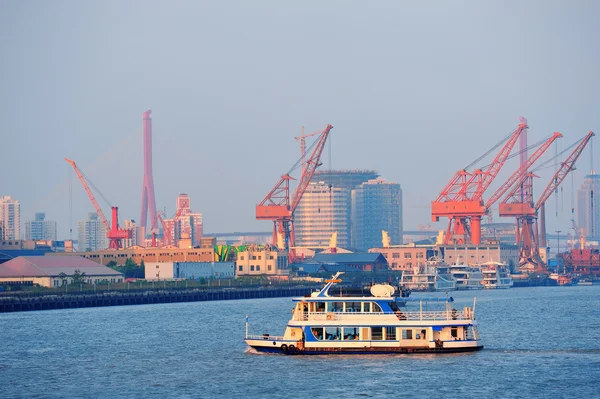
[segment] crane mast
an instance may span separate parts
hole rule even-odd
[[[299,203],[308,185],[320,163],[320,159],[326,142],[333,125],[328,124],[324,130],[320,132],[320,136],[311,155],[305,163],[303,161],[303,172],[293,196],[290,196],[290,180],[294,180],[289,173],[284,174],[273,188],[256,208],[256,220],[271,220],[274,224],[273,229],[272,242],[275,247],[278,243],[278,234],[283,235],[283,244],[285,248],[279,249],[290,249],[291,258],[293,255],[293,248],[295,244],[295,239],[293,223],[293,214]],[[318,134],[316,133],[309,136]]]
[[[111,205],[112,217],[112,225],[108,221],[98,203],[83,174],[77,166],[75,162],[66,158],[64,159],[72,166],[76,174],[94,207],[99,217],[105,228],[107,238],[109,241],[109,249],[118,249],[122,247],[122,239],[130,239],[132,235],[131,230],[125,229],[119,229],[118,220],[118,207]]]

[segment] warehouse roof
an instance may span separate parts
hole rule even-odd
[[[10,260],[0,265],[0,277],[47,277],[58,276],[62,273],[69,275],[73,275],[76,269],[88,276],[98,276],[121,275],[121,273],[102,265],[81,257],[69,256],[22,256]]]

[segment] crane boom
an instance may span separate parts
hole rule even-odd
[[[496,156],[490,165],[486,170],[479,169],[474,171],[469,181],[464,185],[462,190],[458,194],[455,200],[461,200],[461,198],[469,200],[478,201],[482,199],[484,193],[491,184],[503,166],[513,148],[522,132],[529,128],[523,120],[510,137],[501,150]],[[473,194],[469,195],[471,190],[474,189]]]
[[[106,236],[109,241],[109,249],[118,249],[122,247],[121,239],[129,239],[133,236],[131,230],[125,229],[120,229],[118,223],[118,207],[111,205],[112,227],[106,218],[96,199],[87,182],[87,180],[74,161],[66,158],[65,159],[73,168],[95,209],[106,230]]]
[[[316,146],[313,151],[310,158],[306,162],[305,169],[293,196],[290,208],[292,215],[298,205],[308,185],[320,163],[320,159],[326,142],[330,131],[333,127],[332,125],[328,124],[322,133]]]
[[[547,140],[528,158],[526,162],[517,169],[496,191],[487,201],[485,206],[487,210],[510,188],[521,178],[522,178],[527,171],[545,152],[555,140],[564,136],[560,133],[556,132]]]
[[[73,168],[76,174],[94,207],[98,216],[103,224],[107,232],[111,230],[110,224],[105,216],[94,195],[88,184],[86,179],[74,161],[66,158],[64,158]]]
[[[591,130],[569,156],[561,165],[554,175],[552,179],[536,203],[535,208],[536,212],[544,202],[548,199],[552,192],[558,188],[569,172],[573,170],[575,163],[588,143],[595,134]]]

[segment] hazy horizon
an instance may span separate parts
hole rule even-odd
[[[595,1],[419,2],[388,1],[370,2],[342,1],[293,3],[274,1],[178,2],[143,1],[54,1],[50,2],[10,1],[0,2],[0,47],[3,69],[0,79],[0,125],[4,171],[0,178],[0,196],[8,195],[21,201],[21,232],[36,212],[46,212],[46,220],[57,220],[59,240],[69,238],[70,224],[77,238],[76,221],[85,219],[93,207],[64,157],[73,159],[113,205],[119,205],[120,221],[140,218],[142,171],[142,113],[151,108],[153,123],[153,168],[157,207],[173,214],[178,193],[190,194],[192,211],[203,213],[205,232],[270,231],[271,223],[255,221],[254,208],[300,156],[298,137],[303,125],[308,133],[332,124],[334,128],[322,159],[324,169],[376,169],[383,178],[402,184],[404,230],[430,225],[434,230],[446,227],[446,221],[431,224],[430,205],[451,177],[515,129],[521,115],[528,119],[530,145],[558,131],[564,135],[558,149],[565,148],[599,126],[597,94],[600,88],[597,16],[600,5]],[[547,230],[570,230],[572,187],[577,189],[592,167],[589,147],[577,163],[578,168],[547,204]],[[540,194],[554,171],[554,167],[539,171],[534,193]],[[485,198],[517,167],[517,158],[509,161]],[[108,216],[108,205],[100,203]]]

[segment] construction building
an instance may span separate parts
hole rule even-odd
[[[169,280],[173,279],[194,280],[198,280],[202,278],[209,279],[230,279],[235,278],[235,262],[149,262],[145,264],[145,280]]]
[[[593,172],[585,176],[583,184],[577,192],[577,226],[582,230],[575,235],[581,234],[591,240],[595,240],[600,238],[600,175]]]
[[[203,232],[202,213],[192,213],[190,205],[190,196],[182,192],[176,199],[176,215],[171,219],[165,219],[164,223],[167,228],[165,230],[171,234],[171,242],[176,243],[182,238],[182,234],[189,234],[190,237],[194,246],[199,245]]]
[[[380,245],[382,230],[387,231],[392,244],[402,244],[403,240],[402,215],[402,192],[400,184],[377,178],[361,184],[353,190],[351,195],[352,223],[352,247],[364,250]]]
[[[314,174],[311,180],[313,182],[323,182],[328,185],[331,185],[335,187],[344,188],[351,190],[363,183],[378,178],[379,174],[374,170],[317,170]]]
[[[337,232],[337,245],[341,247],[348,247],[350,243],[351,224],[350,219],[350,192],[348,188],[330,186],[322,182],[310,182],[294,214],[294,221],[297,247],[328,247],[332,233]]]
[[[271,250],[268,248],[262,248],[255,246],[250,246],[247,251],[242,252],[238,252],[236,263],[236,276],[279,275],[289,275],[288,262],[288,253]]]
[[[1,238],[4,240],[20,240],[20,205],[18,200],[11,199],[11,196],[2,196],[0,199],[0,223],[2,234]]]
[[[57,241],[57,225],[56,221],[45,220],[45,213],[35,213],[35,220],[25,222],[25,240],[42,240]]]
[[[93,212],[88,214],[88,220],[78,222],[78,248],[80,252],[87,251],[95,251],[107,248],[106,235],[106,228],[98,216],[98,213]]]

